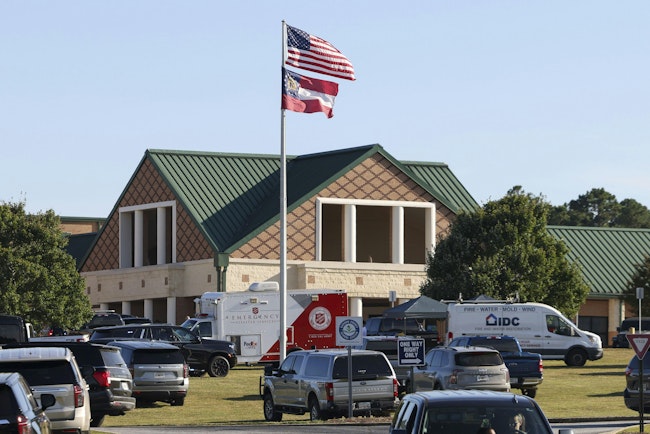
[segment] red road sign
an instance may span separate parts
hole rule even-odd
[[[639,359],[643,359],[645,355],[650,347],[650,334],[627,334],[628,341],[634,350],[636,354]]]

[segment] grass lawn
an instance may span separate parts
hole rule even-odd
[[[103,426],[174,425],[244,424],[265,423],[262,410],[262,401],[259,395],[259,380],[264,370],[260,367],[247,367],[243,366],[232,370],[226,378],[214,378],[206,376],[199,378],[191,378],[189,393],[183,407],[173,407],[163,403],[156,403],[148,407],[135,409],[124,416],[106,418]],[[629,360],[634,354],[633,349],[614,349],[606,348],[603,359],[588,363],[582,367],[567,367],[562,361],[544,361],[544,380],[535,398],[549,419],[605,417],[627,417],[634,418],[639,415],[625,407],[622,396],[625,385],[624,370]],[[283,423],[304,422],[309,420],[308,416],[284,415]]]

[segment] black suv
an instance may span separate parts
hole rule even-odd
[[[119,348],[100,344],[85,342],[60,342],[40,342],[4,345],[4,348],[28,347],[68,347],[72,352],[89,388],[91,415],[91,426],[96,427],[101,426],[106,415],[117,416],[135,408],[135,399],[132,395],[132,377],[122,356]]]
[[[92,333],[89,341],[104,343],[124,339],[140,339],[167,342],[177,346],[181,349],[190,368],[191,375],[196,376],[202,375],[206,372],[213,377],[222,377],[227,375],[230,369],[238,363],[233,343],[221,340],[203,339],[193,332],[181,326],[158,324],[139,324],[122,326],[97,328]]]

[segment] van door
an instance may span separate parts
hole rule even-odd
[[[576,344],[581,337],[574,327],[563,318],[553,313],[545,313],[546,326],[547,328],[544,337],[545,343],[542,355],[548,358],[563,358],[569,348]]]

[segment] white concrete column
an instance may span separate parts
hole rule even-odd
[[[131,302],[129,301],[122,301],[122,314],[131,314]]]
[[[436,225],[435,218],[435,206],[433,207],[425,209],[425,247],[428,252],[433,252],[435,248]]]
[[[129,212],[124,212],[119,214],[119,231],[120,259],[119,257],[120,268],[128,268],[133,267],[133,245],[132,241],[133,227],[133,214]]]
[[[143,250],[144,238],[143,228],[144,222],[144,212],[141,210],[136,210],[134,213],[134,238],[133,236],[134,244],[134,267],[142,267],[144,258]]]
[[[401,206],[394,206],[392,209],[392,249],[392,257],[391,259],[393,264],[404,264],[404,208]]]
[[[144,317],[151,319],[153,321],[155,321],[154,317],[153,300],[151,299],[145,299],[143,305],[144,303]]]
[[[362,317],[363,315],[363,305],[362,298],[360,297],[349,297],[348,303],[349,305],[349,315],[351,316],[355,316]]]
[[[167,297],[167,317],[166,321],[171,324],[176,324],[176,297]]]
[[[356,206],[349,204],[344,206],[344,262],[356,262]]]
[[[163,207],[158,207],[157,210],[157,263],[158,265],[166,263],[166,253],[167,249],[166,244],[167,214],[166,212],[167,208]]]
[[[100,310],[105,311],[109,310],[109,304],[107,303],[100,303]]]

